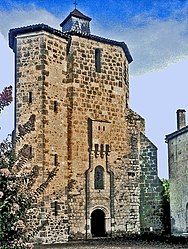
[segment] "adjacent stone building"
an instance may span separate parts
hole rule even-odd
[[[170,190],[170,199],[171,221],[171,231],[173,235],[188,235],[188,125],[186,125],[186,121],[185,110],[179,109],[177,112],[177,131],[174,132],[166,136],[166,141],[168,144],[168,160],[169,168]]]
[[[36,124],[35,131],[28,135],[24,142],[30,146],[32,153],[31,166],[37,164],[41,170],[38,182],[42,182],[47,176],[49,171],[55,167],[59,169],[55,178],[49,185],[40,204],[40,209],[36,209],[33,219],[39,219],[40,224],[46,223],[35,237],[45,243],[62,242],[72,239],[88,239],[94,237],[114,236],[126,234],[140,234],[140,232],[163,232],[162,222],[161,185],[157,175],[157,149],[145,135],[145,123],[143,118],[129,108],[129,84],[128,65],[133,61],[126,43],[107,39],[90,34],[90,23],[91,19],[76,9],[61,23],[62,31],[54,29],[44,24],[33,25],[9,30],[9,43],[15,54],[16,66],[16,85],[15,130],[18,125],[27,121],[31,114],[36,114]]]

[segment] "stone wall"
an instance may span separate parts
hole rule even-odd
[[[145,233],[151,232],[160,234],[164,232],[163,217],[163,206],[162,187],[162,183],[158,177],[157,172],[157,148],[145,135],[141,133],[140,161],[141,163],[140,187],[140,213],[141,233]]]
[[[63,85],[63,81],[66,77],[67,70],[66,51],[67,41],[44,32],[40,32],[33,34],[21,35],[17,37],[16,58],[16,129],[19,124],[25,123],[29,118],[31,114],[36,114],[36,122],[35,131],[28,135],[22,143],[17,145],[18,150],[25,142],[32,146],[32,159],[26,167],[30,168],[36,164],[40,167],[40,173],[35,188],[47,179],[48,174],[54,167],[58,167],[58,173],[53,181],[49,185],[44,194],[40,196],[39,208],[34,210],[34,214],[31,218],[32,223],[36,223],[41,226],[40,233],[36,235],[40,241],[47,243],[55,241],[61,242],[67,239],[68,230],[67,201],[66,189],[67,183],[67,113],[66,90],[66,86]],[[58,154],[57,165],[54,164],[54,154]],[[54,211],[54,204],[55,202],[58,210],[58,216]],[[54,101],[57,101],[57,110],[54,112]],[[29,102],[29,92],[32,92],[32,98]]]
[[[179,134],[168,141],[168,154],[169,166],[170,188],[170,198],[171,220],[171,231],[173,235],[181,235],[188,232],[188,178],[187,174],[188,170],[188,132],[182,132],[182,134]]]
[[[55,166],[59,169],[53,181],[49,185],[44,194],[44,219],[48,220],[48,224],[44,226],[43,231],[40,235],[44,243],[63,242],[68,238],[68,208],[67,191],[66,189],[68,185],[67,154],[67,98],[66,94],[67,90],[66,80],[67,70],[67,40],[47,33],[43,35],[43,40],[41,45],[43,56],[43,62],[42,67],[38,69],[41,71],[43,83],[43,97],[44,101],[43,120],[43,130],[44,134],[43,155],[44,159],[43,163],[44,171],[43,169],[44,178],[47,177],[48,172],[52,170]]]
[[[44,31],[17,36],[17,72],[16,87],[17,91],[16,110],[16,125],[26,122],[30,114],[36,114],[36,130],[26,138],[32,146],[33,157],[29,166],[36,164],[40,166],[40,176],[37,185],[44,181],[52,169],[58,168],[57,175],[49,185],[42,196],[38,210],[36,205],[35,213],[32,217],[42,226],[39,233],[36,237],[40,242],[47,243],[62,242],[69,239],[76,239],[91,238],[91,219],[93,211],[97,209],[102,210],[105,215],[105,228],[107,236],[115,236],[130,233],[140,233],[140,218],[139,214],[140,196],[142,200],[143,216],[147,214],[149,203],[154,196],[156,197],[152,213],[156,217],[160,198],[155,157],[156,149],[142,134],[145,128],[144,120],[129,108],[129,91],[128,62],[123,49],[117,46],[74,35],[66,39]],[[95,189],[95,169],[98,165],[104,168],[104,189]],[[95,62],[95,49],[100,49],[101,59],[101,71],[96,73]],[[151,225],[147,220],[147,228],[152,226],[157,230],[160,225],[157,217]],[[143,199],[143,195],[140,191],[140,179],[142,179],[142,191],[147,194],[147,200]],[[28,92],[32,92],[32,102],[28,104]],[[142,158],[148,162],[140,164],[140,144]],[[146,203],[147,208],[143,209]]]
[[[85,234],[85,221],[87,218],[87,235],[90,236],[91,227],[90,222],[92,210],[99,208],[105,210],[110,220],[108,224],[113,224],[110,230],[112,234],[122,233],[129,231],[137,233],[139,229],[138,209],[139,201],[138,187],[128,186],[129,179],[127,170],[131,161],[128,158],[125,165],[124,159],[132,153],[131,141],[132,133],[138,133],[137,128],[134,124],[129,130],[129,124],[125,119],[125,114],[128,110],[126,104],[129,94],[127,70],[128,64],[122,48],[113,45],[109,45],[99,42],[76,36],[72,36],[72,41],[69,56],[71,57],[73,65],[73,75],[72,94],[73,98],[72,105],[72,109],[70,113],[69,125],[71,128],[70,149],[69,151],[71,160],[69,165],[71,173],[69,177],[75,183],[69,193],[69,200],[71,201],[70,216],[70,232],[72,237],[82,238]],[[94,170],[97,165],[103,166],[105,170],[106,184],[103,195],[93,190],[93,178]],[[108,157],[95,157],[93,149],[93,144],[104,145],[108,144],[110,148]],[[101,73],[95,71],[95,48],[99,48],[101,52]],[[88,141],[89,136],[87,127],[88,123],[88,118],[90,118],[94,128],[92,141]],[[87,193],[85,193],[85,174],[88,170],[89,186],[87,186]],[[114,186],[113,193],[110,178],[110,174],[113,175]],[[129,214],[132,208],[136,214],[134,219]],[[131,227],[126,224],[130,222],[134,223]],[[134,178],[138,186],[138,178]],[[90,148],[88,142],[92,144],[92,148]],[[137,206],[137,208],[133,208],[132,205]],[[102,127],[106,127],[104,132]],[[139,169],[135,167],[135,172]],[[139,172],[134,174],[139,176]],[[98,127],[101,126],[100,132]],[[126,190],[130,187],[130,191]],[[90,153],[88,155],[88,148]]]

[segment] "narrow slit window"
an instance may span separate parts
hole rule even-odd
[[[54,203],[54,215],[57,216],[58,214],[58,202],[56,200]]]
[[[28,102],[31,103],[32,103],[32,92],[30,91],[28,95]]]
[[[104,145],[102,143],[100,147],[101,154],[103,154],[104,150]]]
[[[57,112],[58,110],[58,105],[57,101],[54,101],[54,112]]]
[[[95,144],[95,151],[97,152],[99,149],[99,145],[97,144]]]
[[[101,51],[98,47],[96,50],[95,48],[95,66],[96,72],[99,72],[100,74],[101,70]]]
[[[54,156],[54,166],[58,166],[58,155],[56,153]]]
[[[32,147],[33,146],[29,146],[29,157],[31,160],[32,156],[32,152],[33,154]]]
[[[126,108],[130,107],[129,106],[128,101],[128,94],[126,92]]]
[[[107,154],[110,150],[110,148],[108,144],[106,146],[106,152]]]
[[[135,175],[135,173],[133,172],[128,172],[128,176],[130,177],[134,177]]]

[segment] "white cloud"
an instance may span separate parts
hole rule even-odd
[[[188,58],[188,9],[186,8],[181,10],[179,9],[173,12],[171,16],[165,19],[157,19],[152,12],[139,15],[132,18],[132,20],[129,20],[129,24],[125,23],[116,23],[110,27],[105,24],[101,25],[101,22],[96,22],[95,32],[102,36],[106,36],[110,38],[118,40],[122,40],[126,42],[129,48],[134,60],[130,67],[131,71],[130,70],[131,75],[137,75],[146,73],[151,71],[155,71],[167,67],[169,64],[176,63],[187,58]]]
[[[14,9],[8,12],[4,11],[0,11],[0,21],[1,19],[0,26],[0,32],[6,37],[10,28],[14,28],[41,23],[44,23],[59,29],[60,20],[53,15],[47,11],[43,9],[39,9],[33,6],[34,7],[30,7],[30,9]]]
[[[188,37],[187,28],[188,20],[179,21],[177,20],[167,20],[163,21],[157,20],[151,20],[145,27],[137,29],[132,30],[128,30],[127,38],[135,61],[131,68],[133,74],[141,74],[150,71],[154,71],[166,67],[170,64],[188,58]]]
[[[156,19],[152,11],[148,13],[141,14],[133,17],[129,22],[131,26],[128,27],[127,24],[118,23],[111,26],[101,26],[101,22],[93,21],[93,27],[94,33],[117,40],[123,40],[127,43],[134,60],[130,67],[131,67],[131,75],[136,75],[145,73],[149,71],[153,71],[167,67],[170,63],[175,63],[188,57],[188,34],[187,27],[188,21],[187,8],[181,9],[183,10],[178,9],[173,12],[170,18],[164,20]],[[52,14],[45,10],[37,8],[34,6],[30,6],[30,9],[14,9],[8,12],[2,11],[0,13],[0,32],[6,37],[10,28],[25,26],[40,23],[45,23],[60,30],[59,24],[63,20],[60,20]]]

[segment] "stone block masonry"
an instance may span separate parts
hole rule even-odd
[[[42,183],[47,176],[49,171],[56,167],[60,167],[55,180],[49,186],[42,201],[42,210],[38,209],[38,217],[35,212],[34,217],[39,219],[39,224],[45,223],[48,215],[48,225],[45,225],[39,233],[39,240],[47,243],[54,240],[55,234],[58,242],[66,240],[68,231],[67,201],[67,197],[65,193],[65,188],[67,184],[68,173],[67,168],[67,122],[65,117],[67,116],[66,87],[62,82],[66,76],[67,65],[66,54],[66,48],[68,42],[45,32],[41,32],[36,34],[22,35],[17,37],[17,48],[16,53],[17,69],[16,88],[17,92],[16,99],[16,124],[24,123],[32,114],[36,114],[36,128],[34,134],[28,136],[26,140],[32,148],[32,158],[31,165],[36,164],[40,166],[41,170],[40,176],[38,180],[38,184]],[[57,218],[54,214],[54,202],[58,201],[59,208]],[[29,102],[29,92],[31,96],[31,100]],[[55,161],[55,155],[57,155],[56,164]],[[56,111],[54,108],[56,102]],[[58,225],[59,230],[56,229]]]
[[[164,232],[163,215],[164,212],[163,207],[163,202],[162,189],[163,191],[162,183],[157,174],[157,148],[145,135],[141,133],[141,139],[140,160],[141,164],[140,187],[140,200],[141,202],[140,207],[140,211],[141,233],[148,233],[153,232],[159,234]]]
[[[31,216],[31,220],[36,220],[43,226],[34,239],[43,243],[60,243],[68,240],[110,236],[114,237],[126,234],[139,234],[145,227],[140,218],[140,209],[151,200],[149,195],[147,201],[142,199],[142,190],[147,191],[147,183],[155,184],[151,188],[156,197],[156,209],[159,201],[158,190],[157,171],[156,162],[153,155],[149,155],[149,147],[151,143],[147,138],[143,140],[145,129],[145,120],[129,108],[129,84],[128,65],[132,59],[126,44],[79,32],[67,31],[63,33],[42,24],[16,29],[10,31],[10,45],[14,50],[16,57],[16,129],[20,123],[25,123],[31,114],[36,114],[36,127],[35,132],[28,136],[25,141],[32,146],[32,158],[29,165],[38,164],[41,170],[38,185],[47,177],[49,171],[55,167],[59,169],[57,175],[49,185],[40,201],[39,207],[34,210],[35,214]],[[81,19],[87,20],[87,26],[90,19],[78,11],[72,11],[70,17],[74,16],[74,24]],[[159,228],[157,212],[153,212],[147,219],[147,224],[151,224],[151,219],[156,216],[153,226]],[[147,149],[147,165],[143,164],[141,158],[144,154],[145,145]],[[61,25],[65,25],[66,21],[70,24],[69,17]],[[147,167],[147,174],[143,173]]]
[[[168,161],[169,169],[170,191],[170,201],[171,223],[171,231],[173,235],[180,236],[187,236],[188,234],[188,176],[187,178],[188,172],[188,125],[186,125],[186,121],[185,110],[179,109],[177,112],[177,131],[174,132],[166,136],[166,141],[168,144]]]

